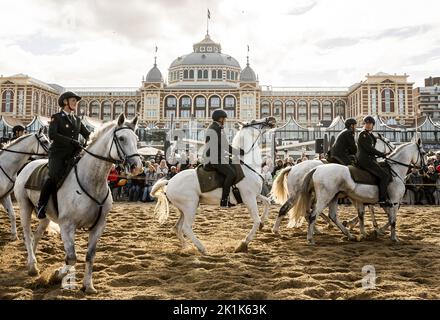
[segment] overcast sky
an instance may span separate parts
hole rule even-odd
[[[249,0],[16,0],[4,3],[0,12],[0,73],[5,76],[23,72],[48,83],[57,83],[63,86],[139,86],[141,79],[153,65],[154,49],[158,45],[158,65],[164,77],[171,62],[179,56],[192,52],[192,44],[203,39],[206,32],[206,13],[208,6],[211,12],[210,31],[212,39],[221,43],[223,52],[236,58],[245,67],[247,46],[250,46],[251,65],[259,76],[260,84],[278,86],[349,86],[364,79],[365,74],[380,72],[410,74],[410,80],[421,86],[426,76],[440,76],[440,0],[403,1],[399,0],[273,0],[269,1]]]

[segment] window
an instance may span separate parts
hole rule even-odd
[[[13,104],[13,92],[8,90],[4,92],[4,112],[12,112]]]
[[[157,114],[156,110],[150,109],[146,111],[146,113],[147,117],[154,118],[158,115]]]
[[[189,79],[194,79],[194,70],[189,70]]]
[[[323,103],[322,110],[323,116],[322,114],[322,119],[325,120],[332,120],[332,102],[328,101],[324,101]]]
[[[202,70],[198,70],[198,79],[202,79],[203,75],[203,71]]]
[[[217,80],[217,71],[215,70],[211,70],[211,79],[215,80],[216,78]]]
[[[226,113],[229,119],[231,119],[235,118],[235,110],[225,110]]]
[[[225,98],[225,101],[224,108],[235,108],[235,98],[230,96],[229,96]]]
[[[184,70],[183,75],[184,80],[186,80],[190,77],[189,76],[188,70]]]
[[[402,115],[405,113],[405,93],[403,89],[399,89],[399,114]]]
[[[114,118],[118,117],[121,113],[124,113],[124,107],[122,101],[118,101],[114,103],[116,104],[115,105]]]
[[[210,46],[207,47],[207,52],[212,52],[212,47]]]
[[[136,104],[132,101],[131,101],[127,103],[127,117],[130,118],[134,118],[136,114]]]
[[[228,69],[226,73],[226,77],[229,81],[231,77],[230,75],[231,73]]]
[[[100,106],[99,102],[95,101],[94,101],[90,103],[91,113],[91,117],[96,117],[97,119],[100,115]]]
[[[382,91],[382,111],[387,113],[394,112],[394,94],[393,90],[387,88]]]
[[[377,113],[377,90],[375,89],[371,89],[371,111],[373,115],[376,115]]]
[[[270,116],[270,103],[267,101],[263,101],[261,104],[261,117],[266,117]]]
[[[210,100],[209,107],[215,109],[220,108],[220,98],[218,96],[214,96],[210,98]]]
[[[187,96],[184,96],[180,98],[180,107],[183,108],[191,108],[191,98]]]
[[[36,116],[39,112],[39,95],[36,91],[34,94],[33,109],[34,114],[36,114]]]
[[[278,100],[274,102],[273,112],[273,116],[279,119],[283,118],[282,117],[282,102]]]
[[[158,102],[157,96],[153,95],[148,95],[146,99],[146,105],[151,106],[155,106],[159,103]]]
[[[203,97],[197,97],[195,100],[196,109],[197,108],[205,108],[206,106],[206,99]]]
[[[314,122],[318,122],[319,120],[319,102],[317,101],[312,101],[311,104],[311,121]]]
[[[208,79],[208,70],[204,70],[203,73],[203,77],[204,79]]]
[[[18,95],[18,106],[17,111],[19,114],[23,114],[24,110],[24,92],[23,90],[19,90]]]
[[[335,108],[336,116],[340,116],[345,117],[345,102],[340,100],[338,100],[335,105]]]
[[[293,117],[295,116],[294,103],[293,101],[287,101],[286,104],[286,110],[285,115],[286,113],[286,119],[290,119],[288,118]]]
[[[217,69],[217,78],[221,80],[223,79],[223,71],[219,69],[218,71]]]
[[[166,113],[166,118],[171,119],[171,117],[174,117],[175,119],[176,115],[176,111],[174,110],[167,110]]]
[[[174,96],[170,96],[166,98],[166,107],[169,108],[176,108],[177,104],[177,100]]]
[[[205,110],[196,110],[196,118],[199,119],[204,119],[205,117]]]
[[[303,122],[306,121],[307,121],[307,103],[305,101],[301,100],[298,104],[298,120]]]
[[[111,120],[111,108],[112,106],[110,102],[109,101],[105,101],[104,103],[103,101],[103,120]]]

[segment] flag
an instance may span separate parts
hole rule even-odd
[[[210,11],[208,8],[207,13],[208,19],[212,18],[211,17]]]
[[[158,49],[157,45],[156,47],[155,45],[155,51],[157,54]]]

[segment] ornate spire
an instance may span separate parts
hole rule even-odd
[[[247,45],[247,66],[249,66],[249,53],[250,49],[249,51],[249,45]]]
[[[154,67],[157,67],[157,54],[158,48],[159,47],[155,46],[155,52],[154,63]]]

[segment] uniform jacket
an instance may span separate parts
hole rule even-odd
[[[228,143],[226,135],[223,130],[223,126],[218,122],[214,121],[208,128],[208,132],[205,140],[206,144],[206,148],[205,153],[206,157],[204,163],[221,164],[229,164],[229,155],[233,152],[237,154],[239,151],[234,148]],[[217,137],[217,141],[210,142],[213,131]],[[213,154],[213,157],[217,156],[215,160],[211,158],[211,154]],[[214,161],[217,160],[217,163]]]
[[[337,136],[337,138],[335,142],[330,151],[330,158],[334,158],[342,164],[347,165],[351,164],[350,156],[355,156],[357,152],[357,147],[355,142],[353,130],[345,129]]]
[[[364,163],[372,161],[376,162],[376,157],[385,157],[385,154],[375,149],[376,139],[374,135],[366,130],[365,130],[360,133],[358,140],[358,145],[357,158],[360,163]]]

